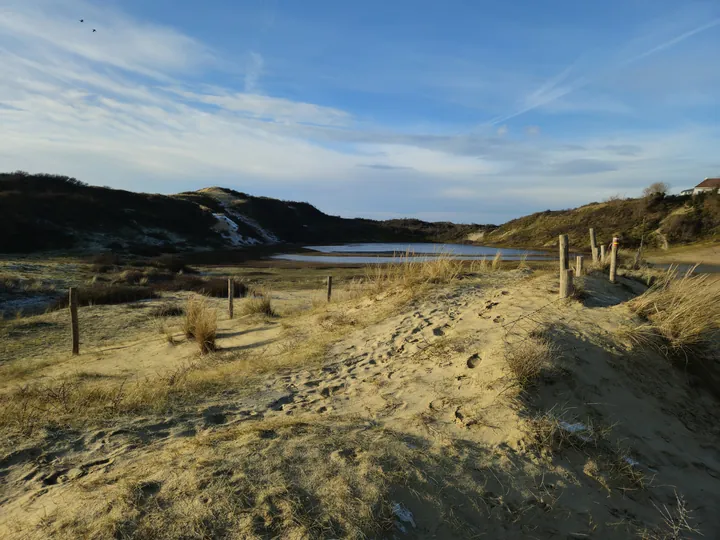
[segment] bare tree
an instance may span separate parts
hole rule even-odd
[[[648,197],[659,194],[663,196],[667,194],[670,189],[670,184],[663,182],[655,182],[650,185],[643,190],[643,197]]]

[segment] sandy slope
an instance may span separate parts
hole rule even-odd
[[[664,251],[649,253],[648,260],[655,263],[675,263],[700,264],[716,266],[720,266],[720,243],[706,243],[687,246],[682,246]]]
[[[364,521],[321,522],[318,506],[352,500],[335,512],[363,514],[362,500],[374,509],[367,519],[386,522],[376,535],[400,538],[632,538],[661,523],[663,504],[672,514],[677,506],[676,492],[686,499],[696,525],[708,539],[720,536],[720,454],[717,450],[719,409],[716,401],[657,355],[632,351],[617,331],[632,318],[622,302],[644,289],[631,279],[613,287],[600,277],[585,278],[586,302],[558,302],[555,277],[513,270],[439,288],[405,305],[402,311],[370,325],[354,324],[391,300],[388,295],[345,302],[311,323],[316,327],[342,325],[341,336],[329,348],[322,363],[260,376],[250,391],[227,393],[178,414],[122,418],[85,430],[72,430],[21,445],[0,459],[0,534],[3,538],[150,537],[159,530],[168,538],[181,529],[186,537],[307,537],[360,536]],[[526,345],[539,346],[538,335],[555,351],[538,384],[521,393],[508,369],[507,357]],[[222,347],[236,347],[283,346],[280,323],[223,322]],[[176,362],[180,350],[156,343],[105,354],[103,366],[128,366],[134,356],[156,368],[164,362]],[[123,489],[132,482],[141,487],[130,505]],[[309,508],[314,520],[304,521],[298,508]],[[124,528],[127,520],[141,521],[143,526]],[[548,439],[542,438],[548,425],[555,426]],[[284,508],[295,499],[295,511]]]

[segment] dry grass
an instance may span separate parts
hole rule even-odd
[[[659,280],[642,295],[628,303],[630,309],[648,321],[628,331],[628,335],[635,343],[646,345],[651,343],[660,344],[667,356],[674,358],[679,357],[689,361],[695,358],[708,358],[716,359],[718,343],[720,336],[720,282],[713,282],[708,275],[695,275],[690,271],[680,277],[676,268],[671,268],[663,279]]]
[[[198,344],[201,354],[206,354],[216,349],[217,315],[216,311],[209,307],[207,300],[203,297],[194,296],[189,298],[185,310],[185,318],[183,324],[183,330],[186,337],[194,339]]]
[[[150,309],[149,316],[154,317],[174,317],[181,316],[185,314],[185,308],[179,305],[167,302]]]
[[[174,444],[164,451],[152,453],[129,469],[113,469],[101,478],[83,481],[78,501],[48,515],[33,528],[41,535],[68,538],[147,538],[162,539],[339,538],[359,539],[384,536],[393,530],[394,522],[390,489],[393,482],[402,482],[410,472],[410,451],[402,441],[381,429],[341,423],[306,423],[301,420],[278,420],[247,423],[235,428]]]
[[[541,336],[530,336],[519,342],[506,344],[505,351],[505,359],[516,383],[523,389],[528,387],[534,383],[544,370],[552,366],[552,361],[558,356],[558,352],[549,339]]]
[[[601,429],[589,421],[581,422],[573,415],[571,409],[554,407],[549,410],[535,415],[529,422],[531,441],[531,446],[538,451],[549,454],[553,454],[567,447],[579,448],[591,445],[596,446],[607,437],[610,428]]]
[[[249,421],[186,439],[169,440],[166,445],[153,445],[126,466],[109,468],[103,475],[86,476],[75,481],[58,507],[22,524],[24,539],[55,538],[251,539],[272,538],[294,539],[335,538],[350,539],[416,537],[432,526],[440,538],[523,537],[519,514],[528,520],[540,519],[544,512],[507,472],[488,461],[485,449],[459,441],[433,449],[422,439],[380,427],[373,423],[311,417]]]
[[[341,327],[353,326],[358,322],[344,311],[327,311],[317,316],[317,323],[325,329],[331,329]]]
[[[502,255],[500,250],[498,250],[491,264],[491,268],[493,271],[497,271],[500,269],[502,261]]]
[[[683,496],[675,493],[676,503],[675,508],[669,508],[664,503],[661,508],[654,503],[653,504],[661,515],[662,524],[650,529],[641,531],[640,536],[641,540],[680,540],[703,535],[693,523],[692,512],[687,508],[687,504]]]
[[[413,260],[416,256],[414,252],[409,251],[399,256],[400,260],[394,263],[372,265],[367,268],[366,275],[366,281],[369,285],[372,292],[376,292],[393,288],[416,289],[427,284],[443,284],[455,281],[463,272],[463,261],[445,253],[439,253],[428,260],[420,261]]]
[[[245,299],[240,308],[241,315],[259,315],[267,317],[275,317],[277,314],[272,305],[271,293],[265,291],[260,291]]]
[[[528,254],[527,252],[524,252],[520,259],[518,266],[518,269],[524,269],[529,268],[529,265],[527,264]]]

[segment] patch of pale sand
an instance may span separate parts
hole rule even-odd
[[[647,255],[648,261],[654,263],[682,263],[693,264],[700,263],[708,265],[720,265],[720,242],[709,244],[704,244],[689,246],[682,246],[665,251],[653,252]]]
[[[182,331],[182,317],[151,318],[146,315],[156,306],[169,302],[182,306],[189,295],[180,294],[156,300],[142,302],[143,309],[130,309],[127,305],[82,307],[79,311],[81,346],[79,356],[69,355],[69,324],[61,336],[53,337],[58,343],[48,342],[41,353],[34,353],[38,360],[18,359],[14,362],[36,362],[39,366],[30,373],[33,382],[79,374],[91,376],[143,378],[173,371],[197,357],[198,349],[195,343],[186,339]],[[216,312],[218,320],[217,345],[223,351],[251,351],[273,353],[281,330],[279,320],[267,319],[242,315],[242,306],[246,299],[234,299],[235,317],[231,321],[228,317],[227,299],[209,298],[208,302]],[[274,308],[281,313],[302,313],[321,301],[321,294],[317,291],[291,291],[270,292]],[[67,314],[62,311],[25,319],[29,325],[36,321],[57,320],[66,323]],[[37,336],[29,334],[20,339],[41,339],[45,328],[38,324]],[[130,335],[139,339],[127,340]]]
[[[631,350],[619,330],[634,318],[621,303],[637,284],[625,279],[613,286],[602,275],[585,278],[582,288],[593,293],[585,302],[557,300],[557,276],[541,275],[530,279],[515,271],[438,290],[425,299],[413,301],[404,312],[367,327],[352,330],[328,352],[326,365],[267,377],[260,394],[246,403],[219,403],[192,415],[155,422],[145,418],[122,429],[147,442],[138,448],[122,434],[88,433],[76,445],[79,449],[53,484],[52,468],[29,465],[26,455],[3,459],[2,468],[32,467],[25,475],[11,474],[24,489],[3,491],[1,525],[9,538],[18,537],[16,523],[36,521],[49,498],[71,509],[78,490],[106,489],[105,470],[113,471],[114,478],[129,476],[185,440],[209,431],[219,433],[250,421],[297,421],[338,426],[347,419],[411,437],[416,460],[429,456],[444,456],[443,466],[418,473],[435,479],[420,490],[395,487],[392,494],[415,515],[416,527],[411,528],[409,538],[449,538],[483,532],[495,537],[625,538],[635,536],[643,526],[661,522],[656,506],[674,508],[675,490],[684,496],[706,538],[720,534],[720,521],[713,509],[720,506],[720,461],[716,449],[718,404],[701,389],[689,386],[683,373],[652,352],[641,356]],[[538,386],[521,395],[507,369],[507,349],[538,334],[551,342],[557,355],[542,373]],[[588,427],[586,439],[575,439],[552,454],[536,447],[532,416],[549,413],[568,424]],[[483,501],[475,510],[456,497],[462,483],[469,483],[465,495]],[[78,461],[89,456],[115,456],[95,469]],[[377,309],[383,298],[364,300],[348,313]],[[259,331],[232,337],[262,340]],[[276,449],[275,435],[262,436]],[[282,443],[299,444],[300,434]],[[27,494],[22,505],[17,493]],[[167,476],[162,465],[156,473]]]

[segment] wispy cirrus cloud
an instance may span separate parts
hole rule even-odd
[[[494,118],[489,122],[493,125],[501,124],[537,109],[547,109],[551,111],[583,110],[626,113],[630,111],[629,107],[619,102],[610,100],[606,97],[586,95],[584,101],[568,102],[562,103],[564,99],[588,86],[647,58],[667,50],[697,35],[710,30],[720,25],[720,18],[716,18],[708,22],[696,24],[688,30],[683,31],[676,27],[672,28],[676,34],[669,38],[657,37],[662,40],[638,52],[632,50],[633,43],[627,44],[609,44],[609,49],[606,54],[594,58],[588,66],[580,57],[575,62],[544,82],[537,88],[521,98],[519,105],[514,111]]]

